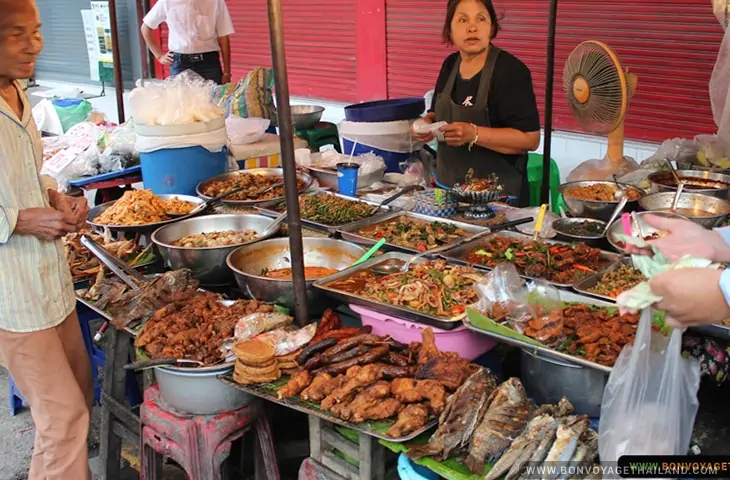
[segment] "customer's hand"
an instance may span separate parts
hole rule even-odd
[[[434,133],[430,131],[425,133],[419,133],[415,131],[416,125],[419,123],[428,125],[433,124],[433,118],[429,115],[428,115],[420,119],[416,120],[412,126],[411,131],[411,136],[417,140],[424,143],[428,143],[432,141],[435,137]]]
[[[448,145],[456,147],[468,144],[475,140],[477,132],[475,127],[473,124],[462,122],[454,122],[440,128],[440,131],[444,133],[444,137],[445,141]]]
[[[55,209],[61,212],[68,213],[74,217],[74,222],[77,228],[76,231],[80,230],[86,225],[89,209],[87,200],[84,196],[78,197],[63,195],[54,190],[50,189],[48,191],[50,205]]]
[[[730,308],[719,285],[722,270],[703,268],[688,269],[675,269],[656,276],[650,282],[650,286],[653,293],[663,297],[662,301],[654,307],[659,310],[665,311],[667,315],[666,324],[674,329],[706,324],[718,324],[730,317]]]
[[[74,232],[77,228],[74,216],[70,213],[57,210],[53,208],[30,208],[19,211],[14,233],[24,235],[31,235],[43,240],[51,241],[64,236],[68,233]]]
[[[169,65],[173,62],[174,58],[172,53],[170,52],[165,52],[157,58],[158,62],[163,65]]]
[[[646,243],[658,250],[671,261],[675,261],[687,255],[710,260],[716,262],[730,262],[730,248],[719,233],[705,228],[689,220],[662,217],[657,215],[646,215],[644,218],[647,224],[660,231],[668,232],[666,236],[655,240],[651,240]],[[632,246],[625,248],[627,252],[633,254],[641,254],[645,251]]]

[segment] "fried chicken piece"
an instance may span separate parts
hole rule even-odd
[[[422,330],[422,338],[423,340],[422,345],[418,353],[418,364],[423,365],[432,359],[441,356],[441,353],[438,349],[435,343],[435,338],[433,330],[430,327]]]
[[[387,431],[386,435],[392,438],[402,438],[423,427],[427,422],[430,414],[429,407],[424,404],[414,403],[406,406],[398,414],[398,418],[395,424]]]
[[[279,398],[288,398],[295,397],[311,384],[312,380],[312,374],[307,370],[300,369],[292,375],[288,383],[277,391]]]
[[[301,393],[301,398],[306,401],[318,402],[324,399],[328,394],[323,391],[326,384],[327,384],[333,380],[332,376],[326,373],[322,373],[315,376],[308,387],[305,388]]]
[[[361,412],[353,412],[351,421],[355,423],[361,423],[368,420],[384,420],[397,414],[402,407],[402,403],[393,397],[389,397],[382,401],[378,402],[378,404]]]
[[[347,407],[349,403],[353,401],[357,394],[356,390],[347,394],[342,400],[341,402],[337,402],[333,399],[331,395],[325,398],[320,405],[320,409],[324,411],[328,411],[337,417],[341,417],[343,410]]]
[[[381,365],[376,364],[370,364],[358,369],[351,367],[346,373],[347,381],[340,387],[335,389],[330,395],[335,403],[340,403],[349,393],[353,391],[357,392],[381,379],[383,374]]]
[[[416,403],[428,400],[430,407],[436,415],[440,415],[446,407],[447,394],[443,385],[437,381],[433,380],[418,380],[410,378],[400,378],[392,381],[392,393],[394,397],[403,403]]]
[[[391,392],[391,385],[389,382],[381,380],[368,387],[356,395],[354,399],[342,409],[340,416],[343,420],[348,420],[357,412],[362,412],[369,408],[376,406],[381,400],[389,396]]]
[[[436,357],[431,359],[421,366],[416,376],[419,379],[428,379],[435,380],[442,384],[447,390],[454,391],[463,383],[470,369],[468,361],[460,358],[458,359],[443,357]]]

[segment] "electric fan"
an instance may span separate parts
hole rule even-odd
[[[584,129],[594,134],[608,135],[608,145],[606,158],[599,160],[587,160],[572,171],[568,177],[568,181],[591,180],[608,180],[613,175],[626,173],[638,167],[635,160],[623,156],[624,136],[624,122],[630,97],[635,93],[638,78],[622,66],[616,54],[606,44],[592,40],[581,43],[573,50],[565,64],[563,78],[567,101],[573,115]]]

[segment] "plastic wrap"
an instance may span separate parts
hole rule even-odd
[[[255,339],[269,344],[275,349],[275,356],[281,356],[288,355],[298,350],[311,341],[315,334],[317,326],[316,322],[299,329],[290,330],[286,329],[278,329],[256,336]]]
[[[698,150],[697,144],[691,140],[678,138],[665,140],[654,153],[639,164],[639,169],[617,178],[620,182],[633,185],[644,190],[648,190],[651,186],[648,179],[649,175],[657,171],[669,170],[665,160],[675,161],[679,161],[684,158],[691,158],[695,156]]]
[[[244,118],[233,115],[229,115],[226,119],[226,128],[230,142],[234,145],[245,145],[257,142],[261,140],[265,134],[271,123],[271,120],[267,119],[252,117],[254,118]]]
[[[700,379],[699,362],[695,359],[681,357],[682,330],[673,330],[668,340],[661,334],[652,332],[652,311],[646,308],[642,313],[633,345],[626,346],[620,354],[612,370],[603,395],[599,428],[599,454],[601,461],[607,465],[613,464],[623,455],[685,455],[688,451],[698,405],[697,395]]]
[[[613,175],[622,176],[634,171],[638,169],[638,165],[632,157],[626,156],[616,161],[607,156],[602,159],[598,159],[586,160],[580,164],[568,174],[567,179],[568,182],[589,180],[594,181],[600,181],[611,180]]]
[[[234,330],[234,335],[236,340],[246,340],[251,339],[263,333],[284,327],[292,323],[293,318],[287,315],[280,313],[255,313],[239,319]]]
[[[130,103],[135,122],[148,125],[183,125],[198,122],[207,122],[224,116],[225,110],[213,103],[213,92],[216,87],[215,83],[204,79],[197,74],[189,70],[161,82],[149,83],[144,86],[140,84],[130,93]]]

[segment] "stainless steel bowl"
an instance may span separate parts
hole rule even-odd
[[[609,221],[619,201],[597,201],[587,200],[569,196],[565,193],[570,187],[577,186],[584,186],[584,187],[603,184],[615,187],[615,183],[611,181],[578,181],[563,184],[559,186],[559,192],[563,194],[564,201],[570,214],[575,217],[582,217],[593,218],[605,221]],[[625,190],[630,190],[638,193],[643,196],[643,191],[631,185],[620,183],[619,185]],[[623,211],[630,211],[636,209],[638,201],[629,201]]]
[[[155,368],[155,375],[160,389],[160,393],[165,402],[178,411],[199,415],[212,415],[241,408],[251,403],[256,398],[219,381],[218,376],[232,372],[233,367],[231,364],[216,367],[194,368],[161,367]]]
[[[642,233],[646,237],[662,233],[647,223],[645,218],[648,214],[669,218],[685,220],[689,220],[688,218],[678,214],[670,212],[657,211],[657,212],[635,212],[636,222],[631,221],[631,236],[638,238]],[[616,235],[624,233],[622,221],[620,218],[610,225],[606,235],[608,241],[615,250],[622,252],[623,250],[620,239]],[[640,225],[641,233],[638,229],[636,223]]]
[[[572,242],[581,242],[593,246],[597,245],[603,237],[603,234],[588,236],[571,234],[565,230],[575,224],[587,223],[594,224],[599,228],[602,233],[606,226],[605,221],[588,218],[583,218],[569,217],[567,218],[562,218],[553,222],[552,229],[556,232],[559,239]]]
[[[706,195],[694,193],[683,193],[680,196],[677,206],[677,211],[671,213],[677,213],[707,228],[712,228],[721,224],[727,217],[730,213],[730,203],[726,200]],[[671,208],[675,193],[664,192],[662,193],[655,193],[644,197],[639,201],[639,205],[643,210],[650,211],[667,211]],[[712,215],[702,216],[698,216],[690,214],[693,209],[708,212]]]
[[[700,170],[678,170],[677,172],[680,177],[688,177],[721,182],[727,185],[722,188],[689,188],[685,185],[684,191],[691,193],[698,193],[712,196],[723,199],[730,200],[730,175],[710,171]],[[652,193],[667,192],[675,192],[677,188],[673,177],[671,171],[660,171],[652,173],[648,177]]]
[[[148,233],[162,226],[174,223],[194,216],[201,212],[193,214],[172,218],[168,220],[148,224],[131,226],[111,225],[107,225],[95,222],[95,219],[105,211],[113,206],[116,201],[112,201],[96,206],[89,211],[87,218],[87,223],[98,230],[100,230],[106,227],[113,231],[128,232],[137,232]],[[161,199],[166,200],[170,200],[174,198],[191,203],[196,206],[205,202],[202,199],[194,196],[171,194],[161,194],[156,196]]]
[[[259,242],[275,235],[276,231],[257,238],[249,242],[223,247],[191,248],[176,246],[172,243],[188,235],[229,230],[241,231],[246,230],[252,230],[261,234],[273,223],[273,219],[262,215],[250,214],[221,214],[188,219],[177,223],[161,227],[152,234],[151,239],[158,249],[167,266],[174,270],[185,268],[192,270],[193,275],[203,286],[221,286],[233,283],[234,278],[226,263],[227,256],[240,246]]]
[[[288,238],[276,238],[238,248],[227,257],[227,265],[233,272],[237,283],[243,292],[262,302],[273,303],[293,309],[293,282],[289,280],[281,280],[264,277],[260,274],[264,270],[272,270],[291,267],[291,257]],[[350,266],[366,252],[363,248],[345,241],[326,238],[309,237],[303,238],[304,260],[305,267],[325,267],[342,270]],[[313,315],[321,314],[332,303],[327,301],[325,294],[313,288],[314,279],[306,280],[306,290],[309,313]]]
[[[319,123],[322,117],[325,108],[317,105],[292,105],[290,108],[293,126],[297,130],[304,130],[311,129]],[[277,111],[272,111],[272,123],[278,127],[278,115]]]
[[[278,176],[283,180],[284,177],[282,168],[255,168],[253,169],[244,169],[219,175],[202,181],[196,188],[198,195],[203,199],[208,200],[213,198],[202,193],[211,182],[226,180],[241,175],[249,174],[258,175],[267,175]],[[284,196],[262,200],[222,200],[221,203],[228,205],[256,207],[254,206],[270,206],[275,205],[284,199]],[[302,172],[297,172],[297,176],[303,180],[304,186],[300,192],[301,193],[311,186],[313,180],[309,174]]]

